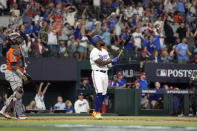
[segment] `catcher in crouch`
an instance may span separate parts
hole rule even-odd
[[[25,67],[25,61],[23,56],[21,52],[20,45],[22,42],[20,35],[21,34],[16,33],[12,33],[8,36],[11,44],[11,46],[8,52],[7,53],[7,69],[5,72],[5,79],[9,82],[12,89],[13,93],[7,100],[6,103],[0,112],[1,115],[8,119],[12,118],[6,113],[7,108],[11,105],[14,104],[14,106],[16,113],[16,118],[19,119],[26,119],[26,116],[22,113],[24,113],[24,108],[22,102],[22,97],[24,92],[23,89],[23,82],[27,82],[27,78],[24,73]]]

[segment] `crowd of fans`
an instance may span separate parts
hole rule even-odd
[[[106,43],[106,47],[112,55],[116,55],[123,42],[131,35],[132,37],[129,43],[125,48],[125,55],[129,55],[140,58],[142,64],[149,61],[156,62],[164,62],[164,63],[177,61],[180,63],[191,62],[197,62],[197,51],[196,47],[197,43],[196,16],[197,2],[194,0],[138,0],[136,3],[131,0],[51,0],[1,0],[0,3],[1,15],[10,15],[9,24],[7,27],[0,27],[0,55],[5,55],[10,45],[7,39],[8,34],[14,31],[19,32],[24,41],[21,47],[25,57],[33,56],[38,57],[44,57],[48,56],[53,57],[73,57],[80,60],[87,59],[89,53],[93,47],[90,43],[87,36],[101,35]]]

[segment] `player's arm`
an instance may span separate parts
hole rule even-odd
[[[115,85],[114,87],[112,83],[110,83],[109,86],[109,88],[115,88]]]
[[[3,5],[1,1],[0,4],[3,8],[5,8],[4,3]]]
[[[23,74],[18,68],[17,69],[16,62],[11,62],[11,66],[14,71],[15,71],[17,75],[25,81],[27,81],[27,79],[25,75],[24,76],[24,72]]]
[[[46,92],[51,83],[49,81],[43,91],[43,97]]]
[[[125,84],[120,87],[121,88],[126,88],[126,84]]]
[[[188,50],[187,49],[187,54],[189,57],[192,56],[192,53]]]
[[[103,60],[99,58],[100,59],[98,59],[94,62],[100,66],[104,66],[109,64],[112,63],[112,59],[107,59],[109,60],[103,61]]]
[[[38,94],[40,94],[41,93],[42,87],[44,84],[44,82],[41,82],[39,87]]]

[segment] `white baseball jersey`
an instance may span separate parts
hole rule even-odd
[[[108,77],[107,72],[108,68],[107,65],[103,66],[102,67],[96,64],[95,61],[100,58],[101,59],[104,61],[108,60],[110,58],[108,52],[104,49],[101,50],[101,51],[96,48],[95,48],[91,51],[90,56],[90,62],[92,69],[92,79],[96,93],[102,93],[102,95],[105,95],[107,93],[108,81]]]
[[[45,104],[44,101],[44,96],[42,96],[44,95],[40,96],[37,94],[36,93],[35,99],[36,105],[36,109],[41,110],[46,110]]]
[[[79,99],[75,102],[74,106],[75,112],[78,113],[88,112],[89,108],[89,104],[86,99],[80,100]]]
[[[142,37],[142,34],[140,33],[134,32],[132,35],[134,39],[134,45],[141,49],[141,41],[142,41],[140,37]]]
[[[96,48],[95,48],[91,51],[90,56],[90,62],[92,70],[103,70],[107,71],[108,69],[107,65],[103,66],[104,67],[98,66],[95,62],[96,60],[100,58],[101,59],[104,61],[107,61],[105,60],[109,59],[109,55],[107,51],[106,50],[102,48],[101,51]]]

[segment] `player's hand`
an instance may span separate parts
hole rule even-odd
[[[43,86],[44,84],[44,82],[42,82],[41,81],[40,86]]]
[[[117,63],[119,59],[120,58],[116,57],[112,59],[112,63],[115,62],[113,63]]]
[[[23,74],[22,78],[24,81],[25,83],[27,81],[27,77],[24,75]]]
[[[114,67],[117,63],[119,59],[120,58],[116,57],[112,59],[112,64]]]
[[[114,67],[117,63],[118,62],[112,62],[112,64]]]
[[[50,86],[52,84],[49,82],[48,81],[47,86]]]

